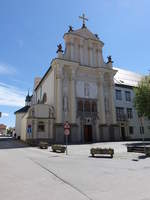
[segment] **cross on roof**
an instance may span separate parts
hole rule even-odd
[[[82,28],[83,28],[87,27],[85,25],[85,21],[88,21],[87,17],[86,19],[84,12],[81,17],[80,15],[79,18],[83,20],[83,23]]]

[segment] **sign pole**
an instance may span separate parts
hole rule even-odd
[[[68,135],[66,135],[66,155],[68,155],[68,150],[67,145],[68,147]]]
[[[68,136],[70,133],[70,125],[67,120],[64,124],[64,132],[65,136],[66,148],[66,155],[68,155]]]

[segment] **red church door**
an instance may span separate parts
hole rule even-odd
[[[87,143],[92,142],[92,126],[90,125],[85,125],[84,128],[84,142]]]

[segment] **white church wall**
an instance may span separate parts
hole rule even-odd
[[[77,81],[76,84],[76,93],[77,97],[81,98],[85,98],[96,99],[98,98],[97,88],[97,84],[93,82]]]
[[[27,135],[26,137],[27,132],[26,134],[27,126],[27,114],[26,114],[22,117],[21,124],[21,140],[26,141],[26,140]]]
[[[48,73],[47,78],[46,76],[44,81],[43,79],[43,81],[39,87],[36,92],[37,100],[38,102],[38,100],[41,101],[43,97],[44,93],[46,93],[47,97],[47,99],[46,104],[53,105],[54,103],[54,70],[52,70],[52,71]]]
[[[24,114],[25,113],[16,113],[16,122],[15,129],[16,135],[17,137],[21,135],[21,121]]]
[[[47,105],[41,104],[39,104],[35,106],[34,109],[34,115],[38,118],[48,118],[49,116],[49,106]]]

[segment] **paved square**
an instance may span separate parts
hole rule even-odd
[[[0,141],[0,192],[2,200],[28,200],[26,199],[35,200],[45,200],[49,199],[54,200],[84,200],[88,199],[93,200],[98,200],[102,199],[109,200],[150,200],[150,191],[149,187],[150,175],[150,158],[144,158],[141,154],[131,153],[127,153],[126,147],[125,143],[120,142],[116,143],[99,143],[87,145],[71,145],[68,147],[69,153],[68,157],[64,154],[56,153],[51,152],[51,147],[47,150],[43,150],[36,148],[28,147],[16,141],[8,140]],[[96,146],[115,148],[115,154],[113,159],[107,158],[92,158],[89,153],[91,147],[97,147]]]

